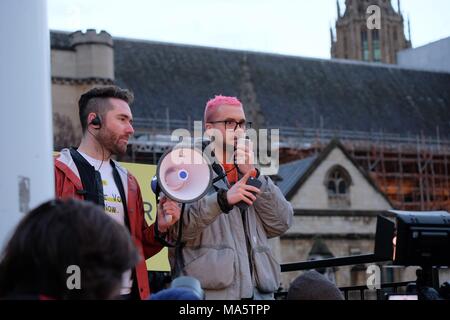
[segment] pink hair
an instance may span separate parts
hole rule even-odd
[[[220,95],[216,95],[214,98],[209,100],[206,105],[204,113],[204,119],[205,121],[210,120],[209,118],[217,107],[221,105],[240,106],[242,107],[242,103],[235,97],[224,96]]]

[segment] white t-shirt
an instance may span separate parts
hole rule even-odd
[[[82,152],[78,151],[95,169],[100,172],[103,188],[105,209],[105,213],[120,224],[125,226],[125,213],[121,197],[118,189],[115,183],[113,175],[113,169],[109,160],[102,161],[93,158]],[[127,270],[123,276],[121,294],[127,294],[131,293],[132,283],[131,274],[131,270]]]

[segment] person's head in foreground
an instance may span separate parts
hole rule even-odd
[[[291,284],[288,292],[287,299],[290,300],[345,300],[340,290],[336,286],[335,284],[330,281],[323,275],[316,271],[308,271],[297,277]]]
[[[0,259],[0,299],[113,299],[120,293],[123,273],[134,267],[138,261],[139,257],[129,234],[125,228],[106,215],[100,207],[90,203],[73,200],[52,200],[41,205],[30,212],[22,219],[5,248]]]
[[[193,277],[187,276],[181,276],[173,280],[170,288],[161,291],[151,296],[150,300],[204,300],[205,296],[199,280]]]

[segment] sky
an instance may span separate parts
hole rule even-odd
[[[330,55],[330,26],[334,24],[337,15],[336,0],[126,0],[47,0],[49,26],[51,30],[73,31],[91,29],[104,30],[116,37],[120,37],[177,43],[256,51],[328,59]],[[401,0],[401,9],[405,19],[410,16],[413,48],[450,36],[450,0]],[[343,12],[345,0],[339,0]],[[393,0],[393,6],[397,10],[397,0]]]

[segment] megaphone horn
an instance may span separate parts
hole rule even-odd
[[[212,171],[207,161],[202,155],[202,151],[195,148],[179,147],[168,151],[160,159],[157,167],[156,180],[155,184],[152,180],[152,188],[156,195],[157,187],[159,187],[164,194],[171,199],[178,202],[183,203],[193,202],[203,197],[208,191],[212,182]]]

